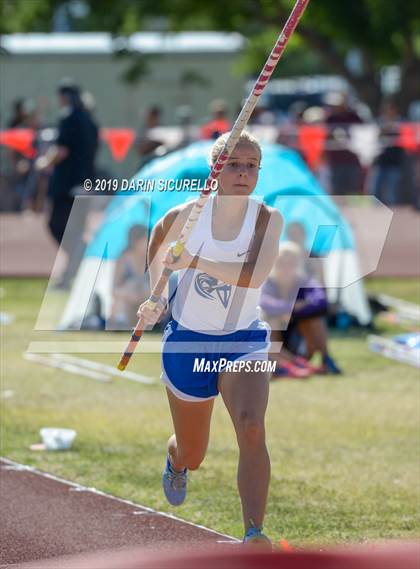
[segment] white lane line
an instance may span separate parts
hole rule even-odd
[[[112,381],[109,375],[84,368],[75,364],[69,362],[65,362],[50,356],[44,356],[27,352],[24,352],[22,357],[26,360],[62,370],[72,374],[84,376],[104,383]]]
[[[145,384],[154,384],[155,382],[154,378],[128,371],[122,372],[115,367],[90,360],[66,354],[59,354],[53,354],[54,357],[66,361],[73,362],[77,365],[98,371],[102,371],[114,376]]]
[[[168,513],[155,510],[145,506],[137,504],[131,501],[114,496],[93,488],[88,488],[74,482],[40,471],[33,467],[26,465],[22,465],[4,457],[0,457],[0,461],[7,464],[5,466],[0,463],[0,468],[4,468],[5,470],[28,471],[48,479],[70,486],[73,491],[87,491],[115,501],[129,505],[136,508],[141,508],[146,513],[158,515],[198,528],[205,531],[219,536],[226,539],[224,540],[217,540],[217,543],[225,543],[226,541],[240,543],[240,541],[236,538],[209,528],[199,524],[197,524]]]
[[[23,357],[27,360],[63,370],[77,375],[81,375],[103,382],[108,382],[112,381],[110,376],[114,376],[144,384],[155,384],[155,380],[150,377],[128,371],[122,372],[111,366],[90,360],[73,356],[67,354],[53,353],[46,355],[41,355],[36,353],[24,352]]]
[[[416,349],[408,348],[403,345],[399,344],[391,338],[387,338],[375,335],[368,335],[368,346],[371,351],[379,354],[388,358],[420,368],[420,350]]]

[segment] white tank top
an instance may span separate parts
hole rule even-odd
[[[173,318],[184,327],[192,330],[209,334],[227,334],[233,331],[247,328],[261,315],[258,306],[261,289],[240,287],[225,283],[210,275],[200,270],[192,269],[185,269],[178,272],[178,285],[172,310]],[[260,203],[250,198],[242,227],[237,237],[231,241],[221,241],[213,239],[212,230],[212,214],[215,196],[210,196],[203,209],[201,214],[186,243],[187,250],[194,256],[199,252],[201,256],[214,261],[243,263],[246,259],[255,231],[255,227]]]

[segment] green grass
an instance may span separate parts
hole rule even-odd
[[[414,368],[383,358],[368,351],[365,332],[334,334],[330,348],[346,372],[343,378],[316,378],[304,383],[290,381],[272,382],[267,421],[267,435],[272,464],[272,479],[265,527],[268,534],[275,538],[284,537],[295,544],[320,544],[418,536],[419,472],[418,458],[419,376]],[[236,487],[237,448],[229,417],[219,400],[215,407],[208,456],[199,471],[193,473],[186,504],[177,509],[170,508],[162,496],[160,481],[167,437],[172,431],[163,385],[144,386],[123,380],[106,385],[26,361],[21,357],[31,340],[47,337],[46,332],[32,332],[46,283],[40,280],[4,280],[2,310],[15,314],[16,322],[2,329],[3,367],[1,390],[13,390],[14,396],[1,400],[1,449],[4,456],[75,481],[240,537],[242,533],[240,505]],[[38,440],[41,426],[58,426],[76,428],[78,435],[72,450],[60,453],[32,452],[28,447]],[[417,293],[414,281],[371,281],[367,287],[415,301]],[[131,370],[159,377],[159,357],[156,353],[136,356]],[[61,339],[102,338],[99,334],[77,332],[61,334]],[[92,354],[84,357],[115,365],[118,356]]]
[[[420,304],[420,287],[419,280],[415,278],[397,279],[381,277],[381,278],[366,279],[365,286],[369,293],[373,294],[377,294],[381,293],[396,297],[413,303]]]

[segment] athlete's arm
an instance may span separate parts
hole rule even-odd
[[[170,244],[179,234],[187,218],[192,205],[190,204],[184,204],[171,210],[162,218],[157,222],[152,232],[149,243],[148,252],[148,266],[150,282],[150,289],[153,290],[161,275],[164,267],[163,261]],[[140,305],[137,315],[143,317],[147,324],[154,324],[160,317],[165,308],[168,297],[168,286],[167,284],[161,296],[164,301],[159,303],[155,310],[150,310],[147,301]]]
[[[188,203],[171,209],[168,213],[157,222],[152,232],[148,249],[148,268],[150,275],[150,285],[152,290],[159,279],[164,267],[163,260],[164,260],[168,249],[171,243],[176,240],[180,233],[192,207],[192,203]]]

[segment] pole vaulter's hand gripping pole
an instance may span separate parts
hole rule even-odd
[[[180,257],[190,234],[212,190],[212,181],[217,179],[224,167],[251,115],[280,58],[302,15],[310,0],[297,0],[297,1],[263,68],[232,129],[230,136],[212,168],[205,185],[193,207],[177,241],[170,249],[172,257],[176,260]],[[118,365],[118,370],[124,371],[143,333],[144,325],[143,319],[140,317]],[[156,308],[158,302],[173,271],[169,268],[165,267],[147,302],[148,307],[152,310]]]

